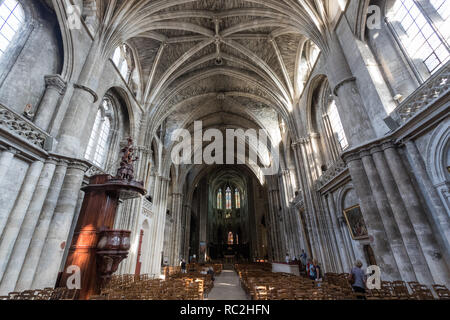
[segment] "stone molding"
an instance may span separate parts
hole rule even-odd
[[[396,108],[392,114],[399,121],[403,124],[407,122],[419,112],[431,105],[439,99],[446,96],[450,93],[450,61],[437,72],[437,73],[432,76],[409,96]]]
[[[1,104],[0,105],[0,131],[3,130],[7,132],[24,140],[32,145],[44,150],[46,141],[51,137],[42,130],[37,127],[32,122]]]
[[[85,86],[77,84],[73,84],[74,88],[82,90],[87,92],[92,95],[94,99],[93,103],[96,103],[98,100],[99,99],[98,96],[95,91]]]
[[[45,79],[45,83],[47,88],[55,88],[58,92],[61,96],[62,95],[65,93],[67,86],[67,84],[60,75],[47,75],[43,78]]]
[[[360,160],[365,157],[371,156],[375,153],[383,152],[388,149],[397,148],[395,141],[391,140],[382,140],[375,143],[373,143],[362,148],[345,153],[342,157],[345,164],[347,164],[351,162]]]
[[[337,177],[347,170],[347,166],[345,162],[341,159],[339,159],[339,160],[335,162],[328,168],[316,182],[316,189],[319,190],[330,183],[332,181]]]
[[[142,207],[142,211],[143,215],[149,218],[151,218],[153,215],[153,204],[151,202],[144,198],[143,201]]]
[[[350,77],[341,81],[337,84],[333,90],[333,94],[337,97],[338,97],[338,90],[345,84],[349,82],[355,82],[356,80],[356,78],[354,77]]]
[[[85,174],[89,178],[96,175],[104,175],[108,173],[104,170],[94,165],[89,168]]]

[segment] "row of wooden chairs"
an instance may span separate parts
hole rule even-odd
[[[207,268],[208,268],[212,267],[216,276],[218,276],[222,273],[223,269],[223,265],[221,264],[206,264],[192,263],[187,265],[187,271],[190,272],[198,272],[198,273]]]
[[[76,300],[79,294],[79,290],[74,290],[76,289],[71,290],[66,288],[55,288],[57,289],[50,288],[46,288],[42,290],[29,290],[22,292],[12,292],[7,295],[9,296],[4,296],[0,297],[0,300],[34,300],[38,301],[61,300]]]
[[[155,279],[145,275],[137,277],[129,275],[114,276],[108,285],[104,288],[99,296],[91,297],[91,300],[203,300],[205,296],[209,293],[213,286],[213,282],[210,275],[196,274],[197,273],[184,274],[179,273],[169,276],[165,280],[159,279]]]
[[[314,281],[304,277],[300,277],[289,274],[277,273],[272,273],[268,266],[264,266],[259,264],[249,264],[245,265],[236,265],[235,268],[239,276],[242,288],[244,289],[251,299],[258,300],[354,300],[358,299],[381,300],[432,300],[437,299],[448,300],[450,295],[448,289],[442,285],[432,285],[434,293],[426,286],[417,282],[409,282],[408,285],[402,281],[395,281],[391,282],[383,281],[380,290],[367,290],[366,294],[355,293],[349,281],[349,274],[344,273],[340,274],[326,273],[323,281]]]
[[[367,290],[366,298],[370,300],[433,300],[437,299],[442,300],[450,300],[450,291],[443,285],[432,285],[433,291],[427,286],[415,281],[407,283],[403,281],[382,281],[380,289]],[[349,285],[348,280],[350,274],[344,273],[340,274],[332,273],[325,273],[325,281],[332,284],[340,286],[345,286]]]

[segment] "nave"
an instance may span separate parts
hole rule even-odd
[[[53,299],[117,299],[204,299],[207,295],[227,297],[226,289],[237,286],[236,274],[248,298],[287,299],[353,299],[355,291],[363,289],[366,270],[376,268],[385,287],[371,294],[379,298],[437,298],[450,284],[450,0],[0,0],[0,297]],[[289,271],[307,256],[313,262],[312,274],[293,279],[252,263],[263,261]],[[218,289],[199,266],[233,265],[217,271]],[[187,276],[177,271],[181,262],[196,266]],[[323,273],[323,287],[310,279],[318,269]],[[354,291],[348,281],[349,275],[358,285]]]
[[[147,275],[136,276],[132,275],[114,276],[106,287],[102,288],[100,295],[91,296],[89,300],[141,300],[226,301],[237,301],[254,300],[259,301],[282,300],[298,301],[309,300],[335,301],[340,300],[443,300],[450,301],[450,291],[443,285],[434,285],[430,288],[417,282],[406,283],[402,281],[382,281],[379,289],[371,289],[363,294],[354,292],[349,281],[349,274],[340,274],[328,273],[319,281],[309,279],[302,269],[301,276],[284,273],[273,273],[271,264],[265,263],[253,263],[251,264],[238,264],[225,268],[220,264],[209,265],[205,264],[192,264],[187,267],[187,273],[183,273],[180,268],[165,268],[165,279],[153,279]],[[44,290],[33,290],[20,293],[15,292],[0,298],[0,300],[77,300],[79,290],[57,289],[48,288]],[[206,270],[214,270],[214,274],[207,274]]]

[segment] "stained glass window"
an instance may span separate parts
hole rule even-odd
[[[222,194],[222,189],[219,189],[219,190],[217,194],[217,207],[218,209],[222,209],[223,208],[222,201],[223,197],[222,199],[223,195]]]
[[[226,191],[226,208],[227,210],[231,210],[232,208],[232,193],[230,188],[228,187]]]
[[[234,236],[232,232],[229,232],[228,237],[228,245],[233,245],[234,243]]]
[[[235,197],[236,209],[240,209],[241,207],[241,202],[240,193],[238,189],[235,189]]]

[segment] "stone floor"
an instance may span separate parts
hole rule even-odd
[[[248,300],[245,291],[241,287],[239,282],[239,278],[235,271],[229,270],[223,270],[220,276],[216,277],[213,289],[205,300]]]

